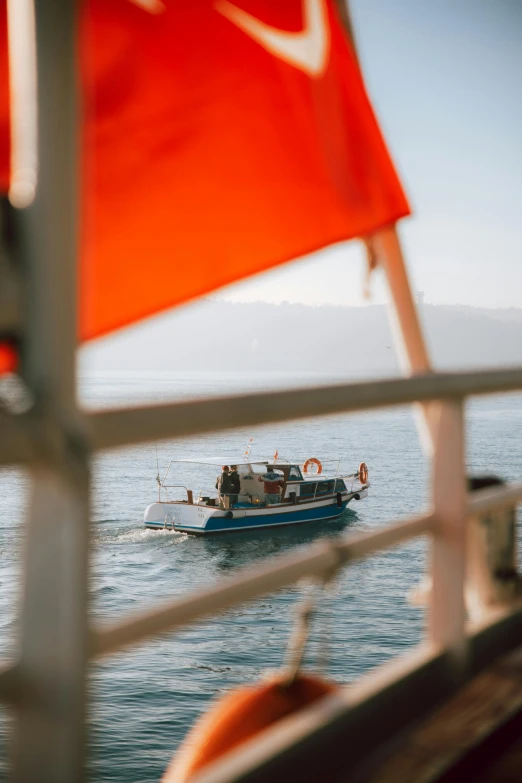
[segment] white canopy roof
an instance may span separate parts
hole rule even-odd
[[[171,462],[200,464],[218,466],[229,465],[266,465],[271,461],[267,459],[253,459],[243,455],[239,457],[222,456],[208,457],[197,457],[171,460],[173,461]]]

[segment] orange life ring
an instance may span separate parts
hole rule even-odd
[[[317,470],[316,474],[318,475],[322,473],[322,465],[320,461],[316,458],[309,458],[304,464],[303,468],[304,474],[308,473],[308,469],[310,465],[314,464],[317,466]]]
[[[314,675],[299,673],[292,683],[286,684],[280,674],[269,680],[234,690],[216,702],[191,730],[163,777],[162,783],[186,783],[199,773],[201,769],[281,719],[302,709],[318,700],[339,690],[338,686]]]
[[[359,476],[359,480],[362,484],[366,484],[368,481],[368,468],[365,462],[362,462],[359,467],[358,476]]]

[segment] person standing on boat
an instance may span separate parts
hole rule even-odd
[[[284,482],[280,474],[275,472],[273,469],[268,468],[266,473],[259,477],[257,480],[264,483],[265,502],[267,505],[278,504],[280,501],[280,490],[283,486]]]
[[[238,474],[236,465],[231,465],[231,471],[229,475],[231,485],[230,492],[230,507],[232,507],[238,502],[238,498],[240,491],[240,479]]]
[[[225,464],[222,468],[222,472],[218,478],[216,484],[216,488],[218,491],[218,495],[219,503],[222,508],[230,508],[231,481],[229,473],[229,466]]]

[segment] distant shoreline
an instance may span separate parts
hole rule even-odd
[[[133,372],[260,372],[352,376],[384,375],[399,372],[386,306],[346,307],[332,305],[314,306],[302,304],[237,303],[220,300],[204,300],[159,316],[83,347],[80,352],[79,373],[122,371]],[[522,308],[489,309],[460,305],[442,305],[422,304],[420,311],[433,361],[439,369],[449,369],[522,364]]]

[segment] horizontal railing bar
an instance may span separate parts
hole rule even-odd
[[[417,536],[433,532],[436,526],[436,518],[432,513],[400,522],[380,530],[357,535],[349,534],[337,542],[320,543],[305,555],[295,555],[278,559],[275,565],[263,566],[253,572],[240,573],[228,580],[224,580],[219,585],[192,595],[154,611],[131,619],[109,629],[97,629],[92,632],[91,655],[96,656],[111,653],[120,648],[143,640],[150,636],[179,628],[291,584],[303,578],[332,573],[348,562],[364,558],[385,548],[397,545]],[[522,498],[522,483],[478,490],[468,495],[468,509],[470,516],[511,506]],[[12,666],[0,670],[0,701],[11,701],[15,699],[20,684],[18,667]]]
[[[367,556],[386,547],[394,546],[409,539],[430,532],[436,521],[431,513],[384,528],[380,531],[356,535],[350,534],[335,542],[322,542],[313,546],[304,554],[295,554],[278,558],[272,563],[253,570],[249,568],[207,589],[130,619],[107,629],[97,629],[92,632],[92,656],[103,655],[158,634],[188,625],[225,610],[288,586],[305,577],[327,576],[334,573],[344,564]]]
[[[379,380],[223,397],[147,407],[101,411],[87,414],[93,449],[103,449],[152,440],[172,438],[260,424],[367,409],[440,399],[444,399],[474,395],[522,390],[522,367],[517,369],[456,373],[437,373],[420,375],[405,379]]]
[[[349,561],[354,561],[403,542],[411,538],[433,531],[436,524],[436,517],[430,513],[379,530],[357,535],[349,534],[336,542],[321,542],[304,554],[298,554],[278,559],[275,564],[262,566],[252,573],[251,569],[217,585],[131,619],[106,630],[100,629],[93,631],[93,655],[102,655],[157,634],[174,630],[230,608],[287,586],[303,578],[317,576],[336,570]],[[522,498],[522,483],[475,491],[468,495],[468,511],[471,516],[512,505]]]
[[[113,409],[86,413],[85,417],[91,448],[100,450],[154,440],[167,439],[267,423],[406,404],[416,402],[522,390],[522,368],[473,372],[424,374],[412,377],[370,381],[221,397],[160,405]],[[23,463],[42,455],[49,437],[47,423],[32,411],[10,418],[3,428],[9,435],[0,439],[0,465]]]
[[[468,508],[470,516],[496,511],[508,507],[512,507],[522,500],[522,483],[515,483],[506,485],[498,485],[493,487],[489,487],[474,491],[469,497],[468,502]]]

